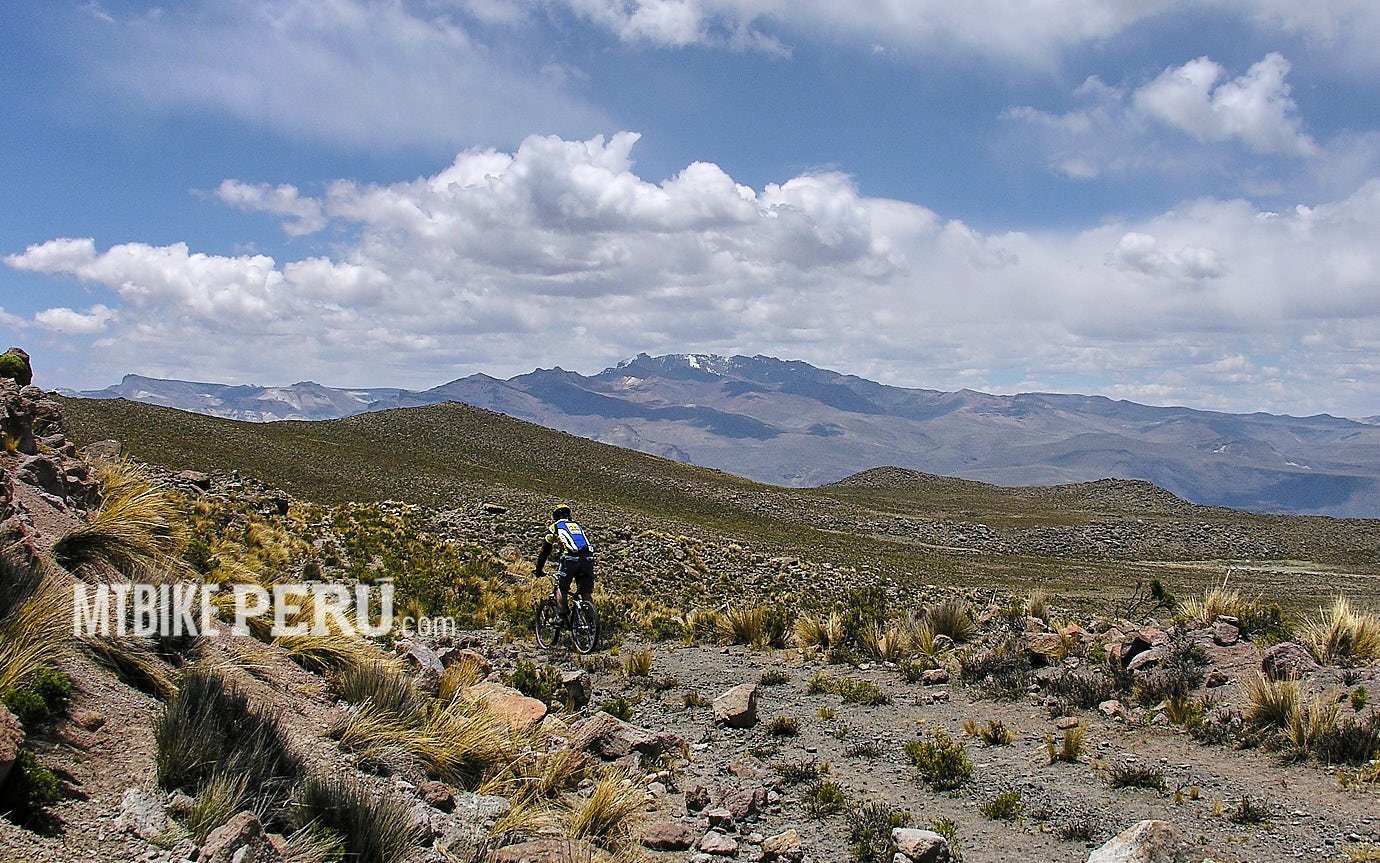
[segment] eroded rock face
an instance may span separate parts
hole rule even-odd
[[[1158,820],[1143,820],[1124,831],[1091,853],[1087,859],[1087,863],[1185,863],[1194,858],[1192,845],[1186,841],[1175,826],[1170,822]]]

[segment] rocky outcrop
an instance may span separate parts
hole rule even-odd
[[[29,386],[32,382],[32,368],[29,355],[23,349],[16,347],[10,347],[0,358],[0,378],[12,380],[20,387]]]

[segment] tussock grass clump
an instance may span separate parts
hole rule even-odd
[[[283,635],[273,639],[273,644],[285,650],[293,660],[306,669],[315,673],[338,672],[358,665],[373,664],[387,660],[376,646],[371,643],[348,633],[334,631],[323,635]]]
[[[799,722],[796,718],[782,715],[774,717],[767,723],[766,732],[770,735],[776,737],[793,737],[799,735]]]
[[[374,794],[362,780],[352,777],[310,775],[302,782],[295,800],[298,817],[303,824],[313,824],[339,835],[349,860],[364,863],[400,863],[417,847],[421,838],[419,830],[406,806],[393,796]]]
[[[1132,762],[1110,764],[1106,769],[1106,779],[1112,788],[1135,788],[1166,791],[1165,779],[1162,771],[1150,765]]]
[[[273,795],[263,795],[256,799],[255,790],[250,788],[248,776],[216,770],[202,784],[185,819],[185,825],[198,844],[204,842],[209,834],[241,811],[248,810],[261,818],[265,816]]]
[[[420,724],[413,717],[400,717],[366,702],[342,727],[331,732],[344,749],[369,762],[395,765],[399,760],[420,765],[431,775],[463,787],[473,788],[486,777],[500,770],[516,757],[515,744],[504,722],[485,705],[457,700],[436,709]]]
[[[933,633],[945,635],[957,642],[969,641],[977,633],[977,627],[968,605],[960,600],[950,599],[929,608],[926,614],[926,622]]]
[[[1255,729],[1281,729],[1287,726],[1292,716],[1297,712],[1300,700],[1300,687],[1296,680],[1271,680],[1262,674],[1258,674],[1246,682],[1246,692],[1248,703],[1244,716],[1245,723]]]
[[[448,703],[462,690],[480,682],[483,678],[480,665],[472,659],[466,658],[447,667],[441,677],[438,688],[438,699],[443,703]]]
[[[1011,822],[1016,821],[1024,811],[1024,804],[1019,790],[1011,789],[1001,792],[979,805],[979,811],[982,815],[990,820],[997,820]]]
[[[1221,616],[1237,616],[1243,604],[1240,592],[1234,589],[1228,589],[1224,580],[1223,585],[1206,587],[1200,597],[1189,597],[1179,601],[1176,606],[1175,615],[1177,620],[1211,623]]]
[[[1063,730],[1061,737],[1057,738],[1052,734],[1047,735],[1045,744],[1048,763],[1053,764],[1057,762],[1070,763],[1077,763],[1081,757],[1085,744],[1085,728],[1080,724]]]
[[[1048,606],[1048,594],[1043,588],[1035,588],[1029,595],[1026,602],[1026,615],[1048,623],[1050,614]]]
[[[649,678],[654,660],[653,651],[646,647],[630,651],[624,656],[622,668],[625,675],[629,677]]]
[[[102,503],[94,516],[86,523],[61,536],[52,547],[52,557],[62,567],[72,573],[107,567],[130,579],[144,572],[181,571],[184,567],[182,553],[187,540],[185,523],[174,497],[164,488],[154,483],[140,468],[129,462],[116,462],[104,466],[98,475],[102,483]]]
[[[783,605],[752,605],[748,606],[731,606],[719,615],[717,625],[721,640],[733,644],[746,644],[756,649],[777,648],[784,647],[795,621],[794,611]]]
[[[894,621],[884,625],[874,625],[864,630],[861,640],[864,651],[873,658],[881,661],[897,663],[909,657],[912,651],[913,635],[904,625]]]
[[[818,820],[843,812],[849,808],[849,798],[842,788],[832,781],[826,780],[815,783],[806,793],[802,808],[807,817]]]
[[[636,839],[636,829],[646,801],[646,791],[639,778],[626,770],[611,768],[605,770],[595,784],[588,798],[572,813],[568,827],[568,834],[574,838],[585,838],[605,847],[629,847]]]
[[[0,619],[0,693],[16,688],[37,668],[51,666],[57,659],[64,641],[70,636],[72,623],[71,589],[62,585],[36,562],[23,560],[16,549],[0,549],[0,602],[3,606]]]
[[[897,849],[891,838],[893,829],[910,825],[912,821],[910,813],[890,806],[882,802],[868,801],[852,809],[847,816],[849,831],[849,851],[851,860],[855,863],[891,863]]]
[[[1010,744],[1015,738],[1015,734],[1001,719],[993,719],[980,726],[973,718],[966,718],[963,724],[965,733],[972,737],[979,738],[986,746],[998,746]]]
[[[827,767],[812,759],[797,761],[784,761],[773,764],[773,770],[779,774],[785,782],[793,784],[817,779],[821,774],[827,771]]]
[[[867,705],[889,704],[890,699],[876,684],[866,680],[855,678],[845,678],[835,679],[818,672],[807,682],[807,694],[829,693],[839,695],[845,703],[851,703]]]
[[[795,644],[804,650],[826,655],[842,646],[844,638],[844,620],[841,614],[836,611],[824,616],[803,616],[797,619],[793,627],[792,638]]]
[[[176,693],[179,683],[179,675],[156,650],[155,642],[150,639],[126,636],[107,636],[87,639],[84,644],[97,661],[109,668],[126,684],[166,701]]]
[[[950,790],[960,787],[972,777],[973,766],[962,743],[954,740],[943,730],[935,729],[928,738],[909,741],[904,748],[905,754],[918,771],[922,780],[936,790]]]
[[[339,676],[337,685],[341,698],[352,705],[370,704],[382,711],[399,717],[420,719],[425,716],[427,705],[416,689],[411,677],[391,662],[369,662],[347,667]]]
[[[1320,609],[1318,617],[1306,621],[1301,628],[1302,640],[1320,662],[1348,667],[1365,665],[1380,661],[1380,616],[1373,612],[1353,610],[1348,599],[1339,596],[1329,610]]]
[[[252,707],[247,697],[221,674],[194,668],[184,676],[180,689],[168,700],[153,729],[157,746],[155,773],[160,787],[199,789],[217,771],[246,777],[248,788],[267,793],[287,788],[302,772],[301,760],[289,750],[277,716]]]
[[[1227,814],[1227,818],[1233,823],[1244,825],[1262,824],[1268,821],[1273,811],[1273,807],[1266,798],[1244,795],[1237,804]]]

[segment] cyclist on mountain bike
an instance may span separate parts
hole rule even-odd
[[[534,571],[534,576],[542,576],[545,563],[554,550],[559,549],[560,557],[557,600],[562,617],[567,614],[567,597],[573,581],[580,597],[591,603],[594,581],[593,548],[581,526],[573,520],[570,507],[563,504],[552,510],[553,522],[548,528]]]

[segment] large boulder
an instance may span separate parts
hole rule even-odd
[[[537,725],[547,714],[548,706],[540,700],[526,696],[514,689],[495,682],[486,681],[464,688],[459,695],[461,699],[472,702],[485,704],[512,728],[525,728]]]
[[[721,694],[713,701],[713,709],[716,722],[734,728],[749,728],[757,723],[757,697],[758,685],[754,683],[743,683]]]
[[[257,817],[246,810],[234,816],[228,822],[211,833],[200,849],[197,863],[283,863],[283,858],[270,841]]]
[[[642,844],[649,849],[657,851],[683,851],[689,849],[694,842],[694,835],[685,824],[677,822],[657,822],[645,828],[642,839]]]
[[[1172,823],[1160,820],[1143,820],[1132,826],[1090,853],[1086,863],[1185,863],[1196,858],[1192,846]]]
[[[2,786],[13,767],[25,738],[25,734],[18,720],[4,705],[0,703],[0,786]]]
[[[908,863],[951,863],[953,856],[949,842],[943,835],[929,830],[913,828],[893,828],[892,833],[892,841],[897,850],[894,861],[908,861]]]
[[[1319,670],[1320,666],[1309,650],[1301,644],[1290,641],[1273,645],[1264,652],[1260,669],[1270,680],[1279,680],[1300,678]]]

